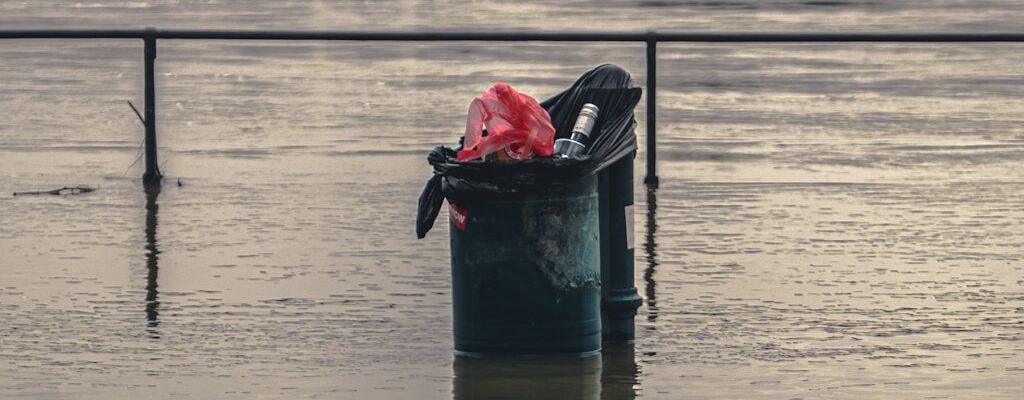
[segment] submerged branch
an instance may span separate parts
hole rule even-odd
[[[14,196],[29,195],[70,195],[88,193],[93,191],[96,189],[86,186],[78,186],[74,187],[64,187],[57,189],[46,191],[37,191],[15,192],[13,194]]]

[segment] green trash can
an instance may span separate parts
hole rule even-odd
[[[468,199],[449,205],[450,217],[454,342],[456,354],[483,355],[496,354],[529,355],[569,354],[586,356],[598,354],[601,349],[600,236],[597,175],[591,175],[573,182],[487,198]]]

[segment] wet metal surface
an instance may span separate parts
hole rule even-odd
[[[463,125],[468,101],[497,80],[540,98],[556,93],[593,64],[617,62],[643,81],[644,47],[626,44],[310,43],[162,42],[158,65],[161,169],[168,178],[160,194],[142,192],[137,157],[143,128],[124,100],[142,104],[141,45],[138,41],[33,41],[0,42],[0,398],[451,398],[481,392],[514,399],[525,381],[550,390],[530,390],[534,398],[1024,398],[1024,168],[1024,46],[931,44],[659,45],[659,191],[636,190],[637,286],[643,297],[635,345],[588,360],[464,362],[453,358],[447,224],[439,223],[425,240],[414,239],[415,201],[429,172],[424,156],[437,143],[452,143]],[[0,1],[0,27],[9,28],[177,27],[182,28],[487,28],[499,13],[509,29],[568,25],[581,29],[1018,31],[1024,8],[1017,1],[607,2],[600,6],[498,3],[172,2],[96,2],[68,4]],[[51,189],[87,185],[96,191],[72,196],[11,196],[13,192]]]

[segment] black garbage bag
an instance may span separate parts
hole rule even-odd
[[[634,109],[642,95],[642,89],[632,79],[628,72],[616,65],[604,64],[584,73],[570,88],[540,103],[550,114],[552,124],[556,130],[555,139],[569,137],[578,113],[584,104],[593,103],[599,107],[600,112],[591,135],[591,141],[584,156],[570,159],[556,157],[497,163],[474,160],[462,162],[456,161],[457,150],[438,145],[427,157],[428,163],[433,166],[434,175],[428,181],[419,199],[416,230],[418,238],[423,238],[432,227],[445,199],[455,203],[470,198],[499,198],[504,194],[525,190],[534,190],[555,185],[565,184],[598,172],[626,156],[634,157],[637,148]]]

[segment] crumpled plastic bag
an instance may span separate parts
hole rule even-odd
[[[505,148],[511,158],[526,159],[534,157],[547,157],[552,155],[555,130],[551,123],[549,114],[534,98],[518,92],[506,83],[497,83],[482,95],[473,100],[470,105],[464,137],[465,141],[463,150],[458,153],[457,161],[466,161],[479,158]],[[484,125],[488,135],[483,136]]]

